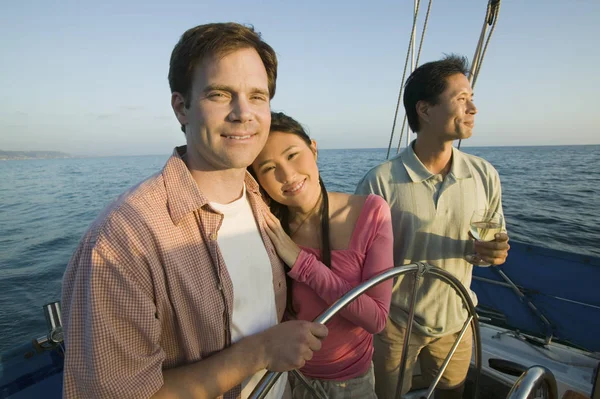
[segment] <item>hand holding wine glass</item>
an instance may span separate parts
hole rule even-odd
[[[499,265],[504,263],[507,257],[510,246],[508,244],[508,235],[503,231],[504,219],[500,213],[489,210],[482,209],[474,211],[471,218],[469,236],[474,239],[473,246],[467,246],[467,251],[465,258],[468,262],[478,266],[484,266]]]

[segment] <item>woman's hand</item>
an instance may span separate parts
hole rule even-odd
[[[301,251],[299,247],[293,241],[283,229],[279,220],[270,212],[264,212],[265,224],[265,230],[273,243],[279,256],[288,266],[291,269],[294,265]]]

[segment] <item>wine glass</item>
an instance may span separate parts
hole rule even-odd
[[[500,213],[486,209],[479,209],[474,211],[470,220],[470,233],[473,238],[479,241],[493,241],[495,238],[495,234],[499,233],[502,231],[504,223],[504,218]],[[467,245],[465,259],[470,263],[477,266],[491,266],[491,264],[481,259],[478,254],[474,251],[473,242],[471,241],[470,245]]]

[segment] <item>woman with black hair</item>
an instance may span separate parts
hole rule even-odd
[[[393,237],[389,206],[381,197],[374,195],[363,196],[327,191],[319,175],[316,142],[310,138],[298,122],[283,113],[273,113],[269,137],[263,150],[249,168],[264,191],[272,213],[265,214],[266,229],[280,257],[288,267],[288,316],[304,320],[312,320],[353,287],[393,266]],[[372,362],[373,348],[373,336],[384,328],[389,311],[392,281],[388,280],[366,292],[342,311],[328,323],[329,334],[322,343],[322,348],[300,369],[315,387],[330,398],[375,398]],[[294,398],[309,397],[303,385],[291,380]]]

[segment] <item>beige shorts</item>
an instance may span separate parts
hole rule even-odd
[[[401,360],[404,338],[406,330],[388,318],[385,329],[379,334],[374,336],[374,359],[376,392],[379,399],[394,398],[399,376],[399,368]],[[411,387],[413,372],[417,359],[419,359],[422,376],[429,386],[432,382],[457,338],[459,333],[452,334],[438,338],[429,337],[418,334],[413,328],[409,343],[405,374],[403,383],[402,394],[407,393]],[[470,325],[455,352],[438,385],[440,389],[451,389],[459,386],[465,382],[471,359],[472,349],[472,333]]]

